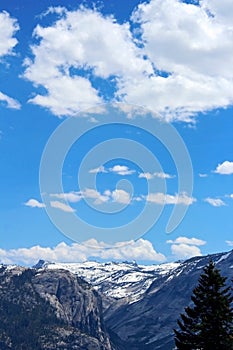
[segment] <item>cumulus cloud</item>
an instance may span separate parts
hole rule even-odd
[[[31,198],[33,199],[30,199],[26,202],[23,204],[26,206],[34,208],[44,208],[45,206],[45,204],[38,201],[38,200]]]
[[[155,178],[170,179],[176,177],[173,175],[171,175],[167,173],[161,172],[157,172],[153,173],[145,172],[146,173],[141,173],[139,174],[139,178],[144,178],[148,180]]]
[[[171,251],[174,256],[179,259],[185,259],[190,258],[196,256],[202,255],[199,246],[205,245],[206,241],[199,239],[192,237],[194,238],[190,238],[183,236],[179,236],[181,237],[178,237],[174,240],[167,240],[167,244],[171,244]]]
[[[222,200],[220,199],[207,197],[207,198],[204,199],[204,201],[215,207],[219,207],[224,206],[227,204]]]
[[[56,262],[81,262],[86,261],[91,258],[97,258],[105,260],[135,260],[139,261],[141,260],[158,262],[162,262],[166,260],[165,256],[163,254],[156,252],[152,244],[148,240],[140,239],[136,241],[119,242],[114,244],[111,248],[107,248],[105,243],[96,241],[94,238],[81,244],[75,243],[68,245],[63,242],[52,248],[48,247],[34,246],[30,248],[23,248],[7,250],[0,249],[0,260],[2,263],[13,264],[22,264],[31,265],[36,263],[40,259]]]
[[[46,94],[37,94],[30,102],[49,108],[56,116],[65,115],[75,116],[81,107],[82,108],[103,102],[98,90],[93,86],[89,79],[90,74],[105,79],[132,71],[135,72],[147,69],[148,64],[140,56],[137,52],[138,50],[132,40],[132,36],[128,24],[118,24],[113,17],[106,17],[94,10],[89,10],[82,7],[76,11],[63,11],[63,15],[59,12],[59,19],[52,25],[48,27],[37,26],[34,31],[34,37],[40,40],[39,44],[32,45],[33,60],[27,59],[25,62],[26,68],[24,76],[38,86],[43,86],[46,90]],[[84,71],[84,74],[79,74],[80,69]]]
[[[201,256],[202,254],[200,248],[196,246],[184,244],[173,244],[171,247],[171,251],[174,256],[179,259],[185,259],[197,256]]]
[[[231,18],[233,14],[231,0],[225,0],[219,5],[216,0],[203,0],[194,4],[175,0],[151,0],[140,4],[133,14],[129,23],[120,24],[111,16],[105,16],[96,10],[86,9],[82,7],[75,11],[69,11],[64,8],[50,8],[50,12],[57,13],[58,19],[47,27],[37,26],[34,31],[34,37],[39,40],[32,47],[32,59],[25,60],[25,70],[24,77],[33,82],[35,86],[42,86],[46,91],[43,95],[39,92],[29,101],[49,109],[56,115],[76,115],[80,108],[102,102],[105,98],[109,100],[112,96],[105,96],[106,92],[93,85],[93,78],[105,79],[105,86],[109,83],[114,91],[113,100],[139,105],[146,106],[167,120],[191,121],[197,113],[231,105],[233,101],[233,77],[232,73],[233,59],[233,42]],[[132,31],[131,23],[137,24],[137,31]]]
[[[109,169],[110,172],[120,175],[124,176],[126,175],[130,175],[136,172],[134,171],[136,170],[130,169],[126,166],[122,165],[116,165]]]
[[[16,19],[12,18],[6,11],[2,11],[4,12],[0,12],[0,61],[1,63],[1,58],[7,55],[12,55],[13,53],[13,49],[16,45],[18,42],[16,38],[15,37],[15,33],[19,30],[19,26]],[[0,91],[0,103],[4,105],[9,108],[16,109],[20,109],[20,103],[11,97]]]
[[[221,106],[225,106],[232,103],[233,98],[232,93],[228,90],[232,84],[232,77],[229,71],[233,63],[232,48],[232,26],[218,10],[212,16],[212,1],[202,1],[195,4],[174,0],[153,0],[140,4],[133,16],[133,21],[140,25],[142,42],[145,53],[161,74],[153,75],[139,79],[126,79],[122,84],[121,93],[125,93],[132,102],[143,100],[144,104],[166,113],[167,120],[176,118],[175,113],[177,110],[177,118],[185,120],[185,118],[199,111],[209,110]],[[228,17],[233,15],[231,1],[227,0],[224,4],[226,8],[225,12],[229,11]]]
[[[166,205],[173,204],[180,204],[188,206],[193,204],[196,200],[195,198],[191,197],[190,197],[185,193],[181,193],[180,195],[176,194],[177,195],[171,195],[163,193],[158,192],[156,193],[149,193],[146,198],[147,201],[152,203],[161,204],[168,204]]]
[[[129,204],[131,202],[131,198],[130,194],[126,191],[121,189],[118,189],[114,190],[111,194],[113,201],[118,203],[125,204]]]
[[[233,162],[229,161],[224,161],[223,163],[219,164],[218,165],[214,172],[222,175],[229,175],[233,174]]]
[[[50,203],[51,207],[56,208],[62,211],[69,213],[75,212],[75,209],[74,209],[67,204],[59,201],[50,201]]]

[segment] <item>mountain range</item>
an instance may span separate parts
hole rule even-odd
[[[176,326],[177,319],[186,306],[190,303],[190,297],[204,266],[211,260],[215,263],[217,268],[221,270],[222,275],[227,276],[229,285],[233,277],[233,251],[229,252],[195,257],[185,261],[149,266],[139,265],[135,262],[115,262],[103,263],[95,262],[73,263],[53,263],[40,260],[33,268],[7,265],[0,265],[0,350],[7,350],[36,349],[61,350],[169,350],[174,349],[173,330]]]

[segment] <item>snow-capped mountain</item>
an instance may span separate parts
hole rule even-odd
[[[213,254],[208,256],[198,256],[182,262],[178,262],[167,264],[145,266],[127,262],[119,263],[107,263],[89,262],[66,264],[50,263],[41,261],[36,267],[42,271],[50,271],[59,269],[68,270],[89,282],[97,290],[102,293],[102,300],[104,308],[104,320],[108,331],[112,338],[118,345],[118,349],[123,350],[127,349],[134,350],[170,350],[174,348],[174,334],[173,330],[177,324],[177,319],[186,306],[190,303],[192,292],[204,267],[212,260],[221,271],[222,275],[228,277],[228,283],[230,284],[233,277],[233,251],[226,253]]]
[[[117,299],[127,299],[127,303],[139,301],[152,284],[158,284],[157,288],[161,288],[162,284],[180,275],[186,267],[186,262],[190,262],[188,264],[190,270],[194,268],[199,264],[198,269],[204,267],[207,262],[208,258],[200,256],[188,260],[184,262],[178,261],[180,262],[165,263],[157,265],[139,265],[135,262],[112,262],[102,263],[93,261],[78,263],[56,263],[40,261],[36,266],[38,268],[55,269],[63,269],[71,272],[82,278],[93,286],[95,289],[109,297]],[[217,264],[227,258],[231,253],[220,254],[212,255],[211,257],[215,262]]]
[[[125,262],[119,263],[115,262],[103,263],[94,262],[72,263],[52,263],[41,261],[36,266],[37,268],[56,269],[65,269],[79,276],[94,286],[95,289],[103,293],[107,296],[117,299],[127,298],[128,303],[134,302],[140,299],[141,297],[155,280],[162,276],[166,276],[169,277],[175,269],[176,270],[182,263],[178,262],[156,265],[152,265],[148,266],[144,265],[139,265],[134,262]]]
[[[40,261],[33,269],[18,266],[0,265],[0,289],[1,311],[0,348],[8,350],[19,347],[9,347],[10,342],[28,349],[35,349],[24,342],[33,338],[26,333],[33,334],[41,345],[40,349],[57,349],[128,350],[174,350],[174,329],[177,325],[177,320],[186,306],[190,304],[192,292],[204,267],[212,260],[231,285],[233,278],[233,250],[232,252],[195,257],[185,261],[167,264],[145,266],[130,262],[112,263],[85,262],[81,263],[51,263]],[[17,318],[12,310],[17,310]],[[46,328],[46,338],[44,332],[44,324]]]

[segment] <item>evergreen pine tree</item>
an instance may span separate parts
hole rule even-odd
[[[215,266],[213,262],[210,262],[204,269],[199,279],[197,287],[193,290],[193,294],[191,298],[193,305],[185,308],[185,314],[181,314],[178,321],[179,330],[174,330],[175,334],[175,341],[177,349],[182,350],[233,350],[233,310],[232,306],[233,298],[231,294],[231,288],[226,286],[226,277],[221,276],[220,272]]]

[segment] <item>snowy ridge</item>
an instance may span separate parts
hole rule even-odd
[[[171,272],[179,267],[181,263],[180,262],[146,266],[147,265],[138,265],[133,262],[126,262],[118,263],[114,262],[104,263],[93,262],[73,263],[58,263],[40,262],[41,266],[36,266],[39,267],[49,269],[65,269],[81,277],[91,284],[92,284],[94,288],[108,296],[117,299],[127,298],[129,302],[134,302],[140,299],[141,297],[156,279],[162,276],[170,275]]]
[[[117,300],[124,299],[124,302],[130,304],[140,300],[145,294],[152,295],[161,289],[165,285],[173,280],[175,280],[180,276],[187,276],[194,271],[201,271],[211,258],[217,266],[224,266],[232,256],[233,251],[225,253],[219,253],[206,256],[202,256],[194,257],[189,260],[169,263],[165,263],[157,265],[139,265],[134,262],[112,262],[102,263],[96,262],[68,263],[53,263],[41,261],[35,266],[38,269],[64,269],[73,273],[82,278],[92,285],[95,289],[109,297]]]

